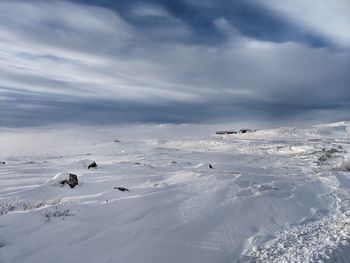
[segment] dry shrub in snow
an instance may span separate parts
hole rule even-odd
[[[333,147],[329,149],[328,150],[324,149],[323,148],[321,156],[318,159],[318,160],[321,164],[326,161],[327,161],[327,159],[331,158],[334,153],[338,153],[341,152],[339,149],[342,149],[338,147],[338,149]]]
[[[53,199],[44,199],[37,201],[26,201],[14,199],[1,200],[0,203],[0,215],[3,215],[9,212],[14,211],[23,211],[28,210],[35,209],[46,206],[56,205],[61,203],[61,198],[57,198]]]
[[[62,217],[63,219],[68,216],[73,216],[74,214],[68,209],[64,209],[57,206],[56,206],[49,208],[43,211],[43,215],[49,220],[53,217]]]
[[[340,163],[332,167],[332,170],[335,171],[343,171],[347,172],[350,171],[350,159],[345,159],[347,160],[344,160]]]

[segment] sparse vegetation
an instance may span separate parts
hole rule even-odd
[[[332,170],[335,171],[340,171],[349,172],[350,170],[350,159],[346,159],[344,160],[340,163],[332,167]]]
[[[4,215],[12,211],[23,211],[35,209],[46,206],[56,205],[61,203],[61,198],[57,198],[53,199],[43,199],[39,201],[33,202],[34,201],[30,201],[16,200],[18,199],[12,200],[1,200],[0,203],[0,215]]]
[[[319,164],[322,164],[330,158],[336,153],[342,152],[339,149],[331,147],[332,148],[325,150],[327,149],[322,149],[322,151],[320,157],[318,159]]]
[[[63,219],[68,216],[72,216],[75,214],[71,212],[70,209],[64,209],[61,207],[55,206],[44,210],[43,213],[44,216],[49,220],[54,217],[60,218],[64,218]]]

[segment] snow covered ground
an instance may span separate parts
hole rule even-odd
[[[100,127],[48,128],[0,129],[0,163],[0,187],[0,263],[33,262],[138,262],[143,263],[200,262],[350,262],[350,121],[331,124],[300,128],[283,128],[259,131],[247,134],[216,136],[214,128],[188,125],[167,125],[123,127]],[[61,187],[57,184],[64,179],[68,179],[68,172],[78,175],[79,185],[72,189],[68,186]],[[93,160],[98,164],[97,168],[86,168]],[[115,187],[125,187],[131,191],[120,191]]]

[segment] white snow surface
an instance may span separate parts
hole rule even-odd
[[[0,187],[0,263],[75,262],[131,262],[135,263],[208,262],[350,262],[350,121],[307,127],[295,127],[256,131],[252,133],[219,136],[215,135],[215,129],[193,125],[151,125],[123,127],[59,127],[8,129],[0,129],[0,163]],[[68,178],[70,173],[78,175],[79,184],[74,188],[59,185],[60,181]],[[98,164],[97,168],[86,168],[93,160]],[[125,187],[131,191],[120,191],[115,187]]]

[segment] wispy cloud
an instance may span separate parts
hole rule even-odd
[[[162,7],[151,4],[139,4],[134,8],[133,13],[136,14],[138,16],[142,16],[161,17],[170,19],[174,19],[169,13],[166,9],[162,8]]]
[[[350,48],[350,33],[349,35],[350,27],[350,2],[347,0],[335,0],[331,1],[325,0],[310,0],[306,1],[302,0],[289,0],[281,1],[259,0],[253,0],[258,4],[262,4],[270,9],[279,13],[305,29],[317,32],[325,36],[328,40],[341,47]]]

